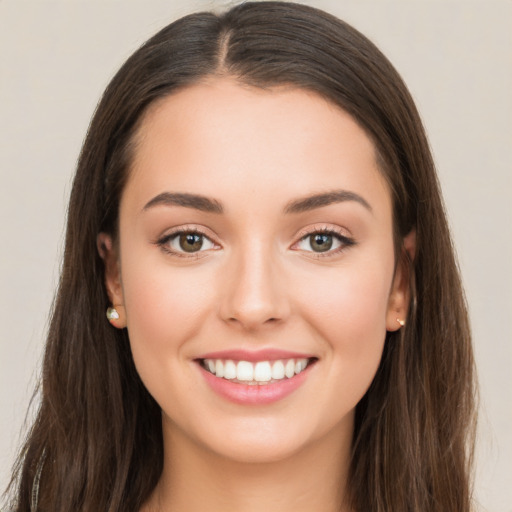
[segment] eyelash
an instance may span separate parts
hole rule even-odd
[[[170,242],[182,235],[198,235],[209,241],[214,245],[216,245],[206,233],[195,227],[187,228],[189,227],[184,227],[163,236],[155,242],[164,252],[182,258],[191,258],[198,259],[203,256],[201,253],[206,251],[197,251],[188,253],[184,251],[183,252],[174,250],[170,247]]]
[[[340,243],[340,247],[333,250],[329,250],[324,252],[304,251],[312,254],[308,257],[313,257],[318,259],[323,258],[332,257],[341,253],[356,244],[355,240],[331,228],[323,227],[321,228],[313,228],[300,234],[300,239],[294,243],[292,247],[296,246],[314,235],[325,235],[332,236]],[[207,234],[195,227],[188,228],[184,227],[167,234],[159,239],[155,242],[162,250],[169,254],[182,258],[193,258],[197,259],[204,256],[200,254],[207,251],[197,251],[188,253],[184,251],[177,251],[170,248],[170,243],[182,235],[198,235],[209,241],[211,244],[216,245]]]
[[[337,240],[340,244],[340,247],[323,252],[307,251],[305,252],[311,253],[309,256],[317,259],[333,257],[342,253],[350,247],[356,245],[356,241],[352,238],[345,235],[334,229],[326,227],[313,227],[311,229],[301,233],[299,241],[294,244],[295,246],[313,236],[314,235],[326,235],[331,236]]]

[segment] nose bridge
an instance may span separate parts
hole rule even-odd
[[[253,329],[261,325],[282,320],[287,316],[289,309],[288,301],[279,270],[278,256],[273,252],[272,244],[254,239],[233,251],[228,271],[230,275],[227,280],[228,284],[221,308],[223,319],[240,324],[246,328]]]

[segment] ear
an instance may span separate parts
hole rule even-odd
[[[401,251],[399,255],[388,303],[386,322],[386,327],[387,331],[395,331],[404,326],[407,317],[410,300],[410,288],[412,277],[412,263],[414,259],[416,251],[416,231],[412,230],[403,240]]]
[[[126,315],[124,305],[124,300],[121,279],[121,274],[118,255],[111,236],[103,232],[98,234],[97,239],[97,245],[98,251],[104,263],[105,269],[105,284],[108,296],[111,303],[117,314],[109,314],[107,318],[113,326],[120,329],[126,327]]]

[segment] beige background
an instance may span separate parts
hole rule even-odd
[[[451,0],[354,1],[310,0],[309,4],[326,9],[353,24],[381,47],[405,78],[424,118],[438,165],[471,310],[482,397],[482,407],[476,490],[483,509],[495,512],[512,512],[512,157],[512,2],[508,0],[455,1]],[[66,203],[77,155],[95,104],[114,71],[139,44],[168,22],[193,10],[229,5],[233,2],[192,1],[64,0],[56,1],[0,0],[0,431],[0,487],[5,486],[37,373],[49,311],[59,268]]]

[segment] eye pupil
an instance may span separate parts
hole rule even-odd
[[[195,252],[200,250],[203,244],[203,236],[199,234],[191,233],[185,233],[179,236],[179,244],[181,249],[186,252]]]
[[[310,242],[312,249],[316,252],[324,252],[330,250],[333,244],[333,235],[318,233],[310,236]]]

